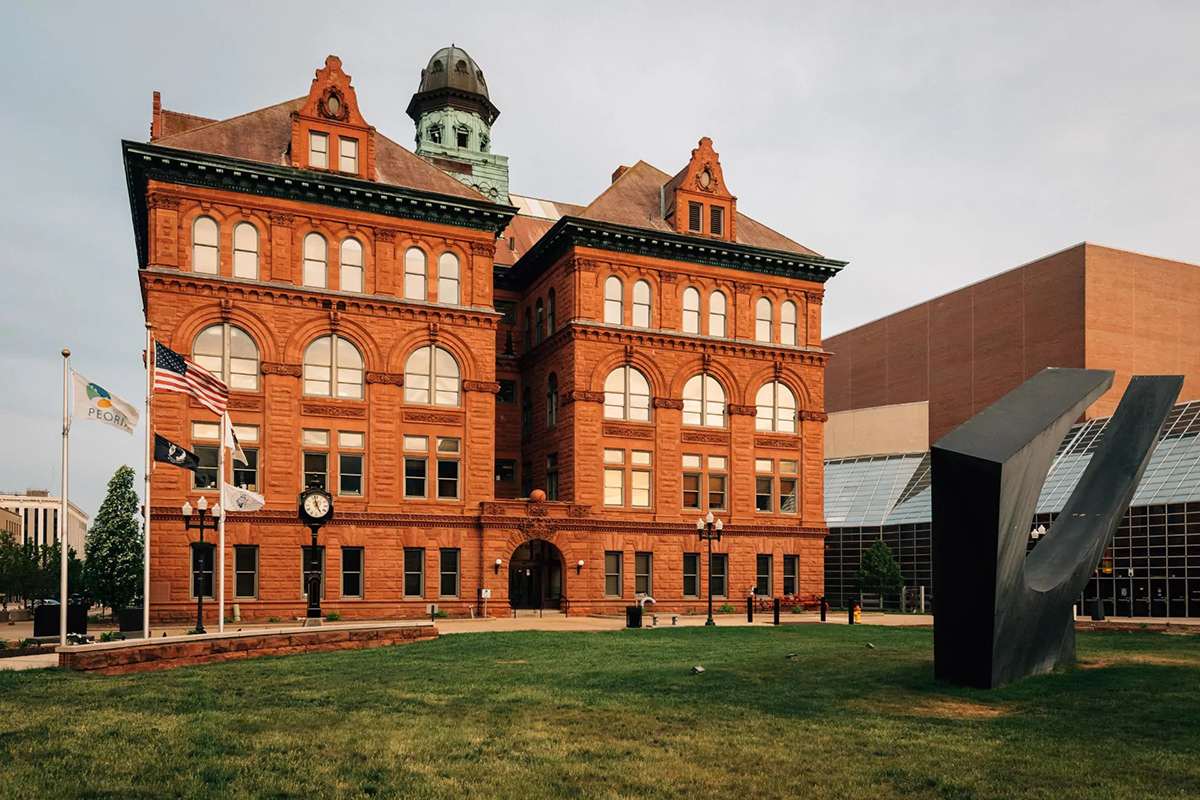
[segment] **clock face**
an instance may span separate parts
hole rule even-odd
[[[329,500],[324,494],[315,493],[307,496],[304,501],[304,511],[311,517],[315,519],[319,519],[323,517],[328,513],[330,506]]]

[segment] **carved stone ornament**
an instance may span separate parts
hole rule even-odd
[[[384,372],[366,372],[366,382],[369,384],[382,384],[398,386],[403,386],[404,382],[403,375]]]
[[[228,402],[227,407],[232,410],[260,411],[262,406],[262,399],[255,397],[239,397],[235,395],[231,395]]]
[[[502,516],[506,513],[503,505],[495,503],[483,503],[481,509],[482,514],[486,516]]]
[[[176,210],[179,208],[180,202],[179,198],[159,192],[152,192],[147,197],[147,206],[150,208]]]
[[[606,424],[603,428],[603,435],[619,438],[646,439],[654,439],[654,432],[653,428],[646,428]]]
[[[292,214],[280,212],[271,212],[269,216],[271,223],[274,225],[285,227],[291,227],[295,221],[295,216]]]
[[[685,431],[681,433],[681,441],[687,443],[702,444],[725,445],[729,443],[729,438],[727,434],[690,431]]]
[[[433,342],[437,342],[439,335],[439,323],[435,322],[431,322],[428,324],[430,340]]]
[[[329,86],[323,92],[317,109],[321,115],[327,118],[343,121],[348,118],[349,110],[341,91],[333,86]]]
[[[562,404],[566,405],[576,401],[585,402],[604,403],[604,393],[600,391],[574,390],[570,390],[563,393],[561,400]]]
[[[231,319],[233,311],[233,301],[227,298],[220,299],[220,314],[223,320],[227,322]]]
[[[476,255],[482,255],[490,258],[495,256],[496,247],[494,242],[472,242],[470,246],[471,252]]]
[[[824,412],[815,410],[802,410],[800,413],[800,420],[807,421],[821,422],[823,423],[828,421],[828,414]]]
[[[746,293],[753,291],[756,288],[753,284],[741,282],[736,282],[735,287],[736,291]]]
[[[497,394],[500,390],[500,384],[496,382],[473,380],[462,380],[462,387],[464,392],[484,392],[493,394]]]
[[[574,257],[565,262],[564,269],[567,273],[578,271],[585,272],[596,272],[599,263],[593,260],[576,258]]]
[[[683,399],[665,398],[655,397],[653,400],[653,407],[678,410],[683,410]]]
[[[679,277],[677,273],[666,271],[660,272],[660,279],[663,284],[676,284]]]
[[[375,232],[375,238],[377,242],[390,243],[394,243],[398,232],[394,229],[382,228],[378,228]]]
[[[462,424],[463,420],[462,416],[458,414],[427,411],[405,411],[403,417],[404,421],[411,422],[437,424],[458,425]]]
[[[527,519],[519,523],[518,533],[523,540],[527,541],[535,539],[539,539],[551,542],[555,541],[557,537],[557,530],[553,521],[548,519]]]
[[[544,517],[548,516],[548,509],[545,505],[537,504],[529,504],[527,507],[527,512],[530,516],[537,517]]]
[[[809,302],[820,307],[823,303],[823,293],[818,293],[814,292],[808,294],[808,298]]]
[[[793,450],[798,448],[798,441],[794,439],[786,439],[767,437],[756,437],[755,442],[755,447]]]
[[[328,404],[308,403],[302,403],[300,412],[305,415],[341,418],[366,418],[366,408],[359,406],[348,406]]]
[[[591,506],[573,504],[568,507],[568,517],[578,519],[587,518],[590,514],[590,510]]]
[[[727,413],[731,416],[746,416],[753,417],[757,415],[757,406],[751,405],[727,404]]]
[[[338,311],[329,311],[329,322],[331,330],[336,332],[339,328],[341,319]]]
[[[261,362],[260,370],[263,375],[277,375],[301,378],[303,368],[299,365],[295,365],[271,362]]]

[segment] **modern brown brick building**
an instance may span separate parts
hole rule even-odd
[[[433,602],[453,613],[481,612],[506,615],[511,607],[556,607],[585,612],[617,609],[648,593],[661,609],[701,609],[709,580],[720,598],[822,592],[824,367],[820,327],[823,286],[845,263],[827,259],[740,214],[710,141],[704,138],[673,177],[643,162],[616,170],[610,187],[585,207],[509,194],[506,160],[490,150],[491,125],[498,115],[479,67],[460,48],[446,48],[431,58],[409,110],[418,126],[414,154],[369,126],[339,60],[330,56],[304,96],[223,121],[163,110],[156,95],[150,143],[123,143],[146,316],[157,340],[223,375],[232,389],[230,412],[251,465],[232,467],[232,481],[265,494],[265,510],[227,518],[226,602],[239,604],[243,618],[291,617],[304,608],[303,562],[309,535],[296,516],[296,494],[315,482],[335,494],[335,519],[321,532],[325,608],[346,618],[419,615]],[[188,619],[198,591],[213,591],[213,553],[185,531],[179,506],[205,492],[215,502],[217,417],[181,394],[155,395],[152,430],[199,453],[203,466],[196,474],[160,465],[153,474],[151,602],[155,619]],[[711,574],[696,535],[696,519],[710,511],[726,524]]]

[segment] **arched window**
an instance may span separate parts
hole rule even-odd
[[[303,245],[303,259],[302,282],[305,286],[324,288],[328,286],[328,271],[327,266],[328,250],[325,238],[317,233],[313,232],[306,235]]]
[[[797,336],[797,305],[792,301],[788,300],[783,303],[781,307],[780,328],[781,344],[794,347],[798,345]]]
[[[432,345],[427,345],[416,350],[410,355],[405,365],[404,384],[406,403],[415,404],[458,407],[460,403],[460,371],[458,363],[449,351]]]
[[[712,375],[701,374],[692,377],[686,383],[683,390],[683,409],[682,424],[692,426],[725,427],[726,394],[722,386]]]
[[[767,297],[762,297],[757,301],[756,308],[756,318],[755,339],[760,342],[772,343],[773,311],[771,302]]]
[[[405,253],[404,299],[426,301],[427,279],[427,262],[425,254],[422,250],[416,247],[411,247]]]
[[[604,323],[624,325],[623,307],[623,283],[617,276],[610,276],[605,280],[604,299]]]
[[[547,337],[556,330],[556,295],[555,291],[552,287],[548,292],[547,315]]]
[[[341,242],[339,287],[342,291],[359,292],[364,292],[364,268],[363,247],[357,239],[349,238]]]
[[[797,430],[797,406],[795,394],[784,384],[777,382],[770,382],[761,387],[757,394],[756,430],[771,431],[794,434]]]
[[[240,327],[222,323],[212,325],[200,331],[193,342],[192,360],[224,381],[232,391],[259,391],[259,351],[252,337]],[[228,359],[224,356],[228,351]]]
[[[444,252],[439,256],[438,265],[438,303],[458,305],[460,301],[460,265],[458,257],[452,252]]]
[[[548,379],[547,386],[546,404],[547,412],[547,427],[554,427],[557,423],[558,411],[559,405],[558,382],[556,373],[551,373]]]
[[[256,227],[248,222],[240,222],[233,228],[233,276],[237,278],[257,280],[259,276],[259,236]]]
[[[524,344],[525,342],[524,350],[527,352],[533,348],[533,330],[532,313],[530,309],[526,307],[524,315]]]
[[[604,418],[644,422],[650,420],[650,389],[648,380],[641,372],[631,366],[621,366],[610,372],[605,381]]]
[[[353,343],[346,339],[335,335],[319,337],[309,345],[305,352],[303,362],[304,395],[355,399],[363,399],[364,367],[362,355]]]
[[[534,321],[535,335],[535,341],[539,344],[543,341],[544,335],[544,307],[542,298],[538,298],[535,305],[535,317]]]
[[[532,396],[531,391],[527,386],[522,390],[521,403],[521,434],[523,438],[529,437],[532,433],[532,421],[533,417],[532,404]]]
[[[192,232],[193,255],[192,262],[192,271],[198,273],[219,274],[220,269],[219,260],[219,229],[217,223],[211,217],[201,216],[194,220]]]
[[[633,318],[632,323],[634,327],[645,328],[651,327],[652,312],[651,301],[651,287],[648,281],[640,280],[633,285]]]
[[[708,336],[727,337],[726,314],[727,303],[725,295],[719,291],[715,291],[710,294],[709,305]]]
[[[700,291],[693,287],[689,287],[684,290],[683,297],[683,308],[682,329],[684,333],[700,334]]]

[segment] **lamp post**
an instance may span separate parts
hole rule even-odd
[[[197,503],[198,519],[193,523],[193,507],[186,501],[181,510],[185,524],[185,531],[195,529],[199,531],[199,543],[203,554],[204,534],[205,529],[216,531],[222,513],[219,504],[214,505],[211,512],[211,519],[206,526],[205,519],[208,507],[206,498],[202,495]],[[202,555],[198,558],[193,557],[194,569],[194,584],[197,596],[197,612],[196,633],[201,634],[205,633],[203,625],[203,607],[204,587],[202,579]]]
[[[708,542],[708,616],[705,626],[715,626],[712,608],[712,577],[711,573],[712,557],[712,540],[720,541],[723,528],[723,522],[717,518],[714,522],[714,514],[710,510],[706,517],[697,519],[697,533],[700,540]]]

